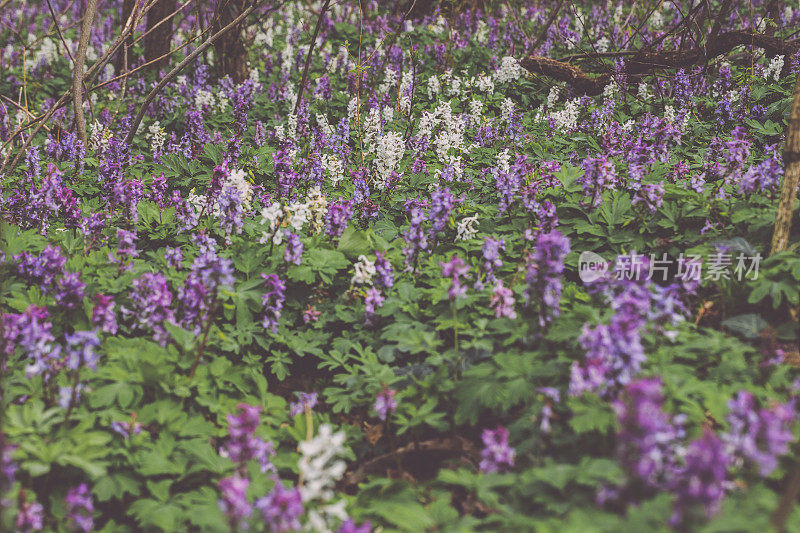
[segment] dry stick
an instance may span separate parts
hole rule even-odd
[[[555,5],[552,10],[546,21],[540,34],[532,45],[531,50],[535,50],[541,46],[546,39],[549,29],[555,20],[565,0],[559,0],[558,4]]]
[[[166,17],[155,24],[151,28],[147,28],[145,32],[138,36],[130,45],[133,46],[161,25],[165,23],[174,17],[184,9],[192,0],[188,0],[177,7],[175,11],[174,11]]]
[[[313,52],[324,15],[327,10],[331,0],[325,0],[318,16],[313,35],[306,58],[304,69],[294,111],[294,114],[297,115],[302,101],[302,98],[311,62]]]
[[[722,4],[713,23],[709,36],[710,37],[716,36],[719,32],[722,26],[722,19],[727,13],[729,9],[731,1],[729,0],[723,0]]]
[[[199,35],[194,36],[185,42],[172,49],[168,52],[141,65],[130,70],[126,69],[125,73],[116,76],[106,81],[93,85],[89,91],[93,91],[120,80],[126,80],[133,74],[141,70],[145,69],[149,66],[166,58],[181,50],[193,42],[209,30],[207,29],[202,31]]]
[[[19,127],[4,144],[3,149],[7,146],[23,131],[38,123],[38,125],[24,143],[9,165],[7,156],[0,168],[0,175],[6,170],[9,175],[14,169],[27,148],[49,118],[69,100],[71,89],[67,89],[62,95],[51,107],[48,111],[31,121],[23,127]],[[134,22],[132,14],[126,22],[120,35],[117,39],[93,66],[89,68],[84,77],[85,80],[90,76],[99,72],[123,42],[127,33]],[[144,11],[150,8],[146,7]]]
[[[800,72],[798,74],[793,93],[793,98],[786,131],[786,138],[782,156],[785,169],[784,176],[771,246],[771,255],[784,250],[788,245],[796,194],[800,177]]]
[[[23,112],[30,117],[35,117],[35,115],[28,110],[23,106],[12,99],[7,97],[4,95],[0,94],[0,98],[6,101],[14,106],[18,109]],[[45,128],[47,131],[51,131],[46,125]],[[7,115],[9,113],[6,111]]]
[[[731,51],[735,46],[746,45],[761,48],[771,54],[795,54],[800,46],[800,39],[787,42],[777,38],[745,30],[737,30],[721,34],[699,47],[683,51],[670,51],[640,52],[626,62],[624,72],[629,75],[644,74],[663,68],[681,68],[698,64]],[[606,73],[593,77],[588,75],[579,68],[564,62],[533,55],[520,59],[520,65],[527,70],[566,82],[579,92],[590,95],[600,94],[610,79],[610,74]]]
[[[8,174],[15,168],[21,157],[34,138],[42,128],[49,118],[68,101],[72,89],[67,89],[58,100],[54,103],[49,110],[30,121],[24,126],[20,125],[3,145],[3,149],[9,146],[18,135],[36,124],[39,124],[17,153],[7,170]],[[126,35],[132,27],[138,25],[139,20],[134,20],[133,12],[124,25],[121,35],[117,39],[93,66],[89,68],[84,77],[84,81],[93,74],[96,76],[123,42]],[[4,159],[2,165],[0,165],[0,175],[7,168],[9,153]],[[152,4],[145,6],[141,13],[140,18],[149,10]]]
[[[73,82],[72,89],[75,119],[75,123],[78,136],[85,146],[87,142],[85,119],[83,112],[82,92],[83,72],[88,44],[92,29],[92,25],[97,7],[97,0],[88,0],[86,5],[77,54],[74,64],[73,71]]]
[[[132,124],[125,141],[130,146],[141,122],[148,107],[155,97],[172,78],[207,49],[222,35],[237,25],[243,20],[252,12],[253,12],[260,2],[258,0],[242,12],[239,16],[226,26],[211,36],[161,79],[157,85],[148,94]]]

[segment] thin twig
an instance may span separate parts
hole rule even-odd
[[[230,23],[211,36],[161,79],[157,85],[148,94],[137,115],[132,122],[130,130],[125,140],[127,144],[131,144],[141,122],[148,107],[165,85],[182,70],[213,44],[219,37],[237,25],[256,9],[261,1],[256,1]],[[276,9],[283,3],[280,3],[272,8]]]
[[[532,51],[537,49],[543,44],[547,37],[548,32],[551,26],[555,20],[565,0],[559,0],[559,2],[554,6],[545,23],[540,34],[532,45],[531,48]]]
[[[323,18],[324,17],[330,3],[330,0],[325,0],[318,16],[313,35],[306,58],[302,77],[295,105],[294,114],[297,115],[301,106],[302,98],[312,58],[313,52],[319,32]]]

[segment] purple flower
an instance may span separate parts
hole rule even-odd
[[[18,468],[13,459],[13,454],[17,447],[12,444],[7,444],[3,434],[0,432],[0,505],[2,505],[2,498],[14,483],[17,469]]]
[[[15,524],[17,533],[27,533],[41,530],[43,526],[43,506],[34,500],[33,502],[21,501],[19,505]]]
[[[778,189],[783,171],[783,162],[777,145],[767,146],[765,151],[771,155],[762,162],[751,166],[742,176],[739,182],[739,191],[748,196],[754,192],[759,191],[763,191],[767,193],[772,193]]]
[[[426,220],[425,213],[419,205],[412,205],[409,209],[408,214],[410,225],[402,234],[407,246],[403,248],[404,259],[405,258],[406,271],[415,272],[418,259],[419,252],[428,249],[427,232],[423,231],[421,224]]]
[[[365,304],[365,316],[368,323],[371,322],[374,317],[376,309],[377,308],[382,306],[385,299],[380,290],[373,286],[366,289]]]
[[[460,257],[454,254],[448,262],[439,262],[442,269],[442,277],[451,278],[452,283],[448,291],[448,295],[451,300],[462,297],[466,294],[466,286],[462,286],[460,282],[460,278],[467,275],[469,268]]]
[[[509,288],[504,287],[502,280],[497,280],[491,299],[491,306],[495,312],[495,317],[506,317],[512,319],[516,319],[517,315],[514,308],[515,300],[513,296],[513,291]]]
[[[534,300],[539,300],[539,325],[543,327],[559,314],[562,285],[561,278],[564,267],[564,260],[571,249],[569,240],[556,230],[539,235],[534,252],[529,256],[525,280],[528,284],[524,294],[525,300],[529,304]]]
[[[86,483],[82,483],[77,487],[70,489],[65,498],[67,509],[66,519],[74,524],[77,529],[87,533],[91,531],[94,525],[92,514],[94,513],[93,499]]]
[[[153,339],[164,347],[170,338],[164,326],[165,322],[174,323],[174,312],[170,307],[172,303],[172,294],[168,288],[166,279],[162,273],[145,273],[139,278],[133,280],[130,296],[132,301],[132,310],[126,310],[128,315],[133,316],[137,329],[153,331]]]
[[[232,185],[226,185],[219,195],[217,202],[219,209],[219,217],[220,225],[225,233],[227,242],[230,242],[230,236],[234,233],[241,234],[243,226],[243,218],[244,209],[242,199],[238,189]]]
[[[325,216],[326,234],[333,237],[340,237],[345,230],[349,221],[353,215],[353,200],[348,200],[331,203]]]
[[[113,335],[117,333],[118,328],[114,312],[115,304],[111,296],[105,296],[99,293],[94,295],[93,300],[94,308],[93,306],[91,320],[92,324],[99,327],[103,331]]]
[[[673,515],[670,521],[671,525],[678,525],[683,521],[686,508],[697,505],[704,506],[707,516],[711,517],[719,511],[722,499],[724,498],[727,469],[731,461],[730,456],[724,452],[724,443],[711,431],[706,429],[702,437],[689,445],[684,459],[685,465],[672,488],[676,496]]]
[[[254,433],[260,424],[260,407],[241,403],[237,405],[238,414],[227,414],[229,438],[224,447],[224,453],[236,463],[242,464],[250,460],[256,460],[260,465],[261,471],[265,472],[274,470],[271,460],[275,453],[273,444],[256,437]]]
[[[444,230],[448,222],[451,213],[456,201],[448,187],[443,188],[437,188],[431,195],[431,206],[428,212],[428,217],[431,222],[432,230],[434,237],[436,233]]]
[[[100,345],[100,341],[97,335],[97,330],[92,331],[77,331],[71,334],[65,334],[66,344],[66,364],[68,368],[76,370],[82,366],[89,368],[96,371],[99,355],[94,352],[94,348]]]
[[[180,270],[182,267],[183,254],[181,248],[177,247],[173,248],[168,246],[165,250],[165,259],[168,266]]]
[[[302,261],[303,245],[298,235],[287,230],[285,231],[286,245],[284,253],[284,261],[297,265],[300,265]]]
[[[60,346],[54,343],[54,338],[50,332],[52,324],[45,319],[50,315],[45,308],[41,308],[31,305],[25,312],[17,316],[15,324],[10,325],[14,338],[6,341],[11,344],[16,340],[27,356],[32,362],[26,370],[27,376],[39,375],[57,366],[61,350]]]
[[[481,454],[482,459],[479,466],[481,471],[487,473],[499,472],[503,469],[513,467],[515,459],[515,450],[508,443],[509,432],[504,426],[498,426],[495,430],[483,429],[482,438],[484,448]]]
[[[630,204],[635,205],[640,203],[644,204],[650,214],[655,213],[662,204],[665,191],[664,189],[663,182],[656,184],[645,184],[640,187]]]
[[[110,425],[110,428],[121,435],[126,439],[130,438],[130,436],[140,434],[143,426],[143,425],[135,421],[135,414],[130,422],[113,421]]]
[[[43,292],[49,292],[55,287],[57,278],[64,274],[64,266],[66,262],[66,258],[60,254],[60,248],[47,245],[38,257],[26,252],[13,257],[19,273],[31,283],[38,284],[42,288]]]
[[[116,261],[123,262],[127,259],[132,259],[138,256],[138,253],[136,249],[135,242],[138,238],[135,232],[126,231],[122,229],[117,229],[117,236],[119,243],[116,255]],[[109,254],[112,261],[115,259]]]
[[[308,393],[303,392],[299,393],[299,398],[297,402],[292,402],[290,405],[290,416],[294,417],[299,414],[312,410],[316,406],[318,399],[318,394],[315,392]]]
[[[233,265],[230,259],[218,256],[214,251],[207,250],[203,252],[193,261],[190,272],[177,294],[183,316],[181,323],[184,327],[199,333],[202,324],[211,319],[208,314],[214,307],[219,296],[220,289],[224,288],[231,290],[235,281],[233,274]]]
[[[582,163],[584,174],[578,179],[578,183],[582,184],[585,193],[591,197],[591,202],[588,204],[595,208],[602,203],[602,192],[607,189],[614,189],[618,182],[613,163],[604,154],[596,158],[587,158]]]
[[[307,309],[304,310],[303,315],[303,320],[304,324],[308,324],[314,322],[316,322],[321,314],[322,313],[313,306],[314,305],[309,305]]]
[[[54,296],[56,303],[63,308],[68,310],[73,309],[81,302],[84,296],[84,291],[86,284],[81,281],[80,276],[77,272],[65,272],[63,276],[59,278]]]
[[[252,507],[247,499],[246,491],[250,483],[248,479],[235,474],[235,475],[220,480],[218,485],[222,496],[219,502],[220,508],[234,527],[241,526],[244,521],[252,514]]]
[[[276,478],[274,487],[268,495],[256,501],[255,505],[260,511],[268,527],[268,531],[277,533],[301,530],[299,519],[304,510],[300,491],[295,487],[288,489],[284,488],[280,480]]]
[[[371,523],[368,521],[361,525],[362,526],[357,526],[352,519],[348,519],[343,523],[337,533],[371,533]]]
[[[482,268],[485,273],[487,281],[494,282],[496,278],[495,274],[495,270],[503,266],[503,262],[500,258],[500,252],[505,250],[505,244],[504,239],[494,239],[490,237],[486,237],[482,249],[483,261]],[[483,282],[477,281],[475,289],[482,290],[483,286]]]
[[[751,461],[757,465],[762,476],[768,476],[777,466],[779,457],[787,453],[792,439],[792,428],[795,416],[791,405],[779,404],[770,409],[756,409],[754,396],[746,391],[741,391],[728,403],[730,411],[727,418],[730,428],[722,440],[729,446],[733,453]]]
[[[384,387],[382,391],[378,393],[375,403],[373,408],[378,415],[378,419],[385,421],[390,413],[393,413],[396,409],[398,404],[394,397],[398,391]]]
[[[83,218],[80,227],[85,239],[90,242],[86,246],[90,246],[91,243],[98,240],[102,237],[102,233],[106,226],[107,216],[103,213],[92,213],[88,216]]]
[[[285,298],[286,285],[276,274],[262,274],[266,284],[267,291],[262,297],[262,306],[264,307],[265,315],[262,323],[264,328],[271,330],[273,333],[277,332],[279,322]]]
[[[516,195],[520,188],[522,181],[522,173],[523,169],[519,166],[514,164],[507,173],[500,169],[496,168],[492,170],[495,180],[495,184],[497,189],[501,196],[498,206],[499,214],[504,214],[509,208],[513,202]]]
[[[386,288],[392,288],[394,281],[394,276],[393,269],[390,262],[386,257],[384,252],[376,251],[376,256],[375,267],[377,276],[377,280],[379,284]]]
[[[678,469],[676,451],[685,434],[680,424],[681,419],[671,420],[662,410],[661,381],[657,378],[634,381],[627,386],[623,397],[613,403],[621,428],[617,438],[617,455],[625,468],[631,475],[645,483],[647,487],[654,489],[667,487]]]

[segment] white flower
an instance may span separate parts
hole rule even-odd
[[[447,31],[447,23],[445,19],[440,15],[435,22],[435,23],[430,25],[431,32],[441,35]]]
[[[385,69],[384,82],[379,86],[378,91],[381,93],[386,94],[396,85],[398,80],[397,71],[392,68]]]
[[[612,19],[615,24],[620,24],[623,20],[623,3],[619,3],[615,9]]]
[[[560,90],[557,86],[552,86],[548,94],[546,106],[548,107],[553,107],[559,98]]]
[[[370,285],[372,284],[372,278],[376,273],[375,261],[371,261],[364,255],[360,255],[357,263],[354,263],[354,267],[355,273],[351,280],[351,284]]]
[[[195,94],[194,103],[196,108],[201,109],[206,106],[210,108],[214,106],[215,100],[213,94],[209,91],[202,89],[198,89]]]
[[[352,97],[348,104],[348,119],[350,123],[354,123],[356,120],[358,112],[358,97]]]
[[[223,186],[233,186],[238,192],[242,205],[246,210],[250,210],[250,202],[252,198],[252,185],[246,178],[246,172],[241,169],[230,171],[228,178]]]
[[[270,241],[272,238],[275,245],[280,245],[282,238],[282,232],[277,232],[275,231],[278,225],[278,221],[282,217],[283,211],[281,204],[277,202],[274,202],[270,205],[261,209],[262,224],[269,224],[269,231],[262,231],[262,237],[261,242],[265,243]],[[274,242],[276,238],[278,242]]]
[[[768,80],[772,77],[776,82],[780,80],[780,74],[783,68],[785,56],[781,55],[782,56],[776,56],[772,59],[767,67],[763,71],[762,75],[765,80]]]
[[[511,56],[506,56],[501,59],[501,64],[494,76],[496,83],[502,83],[513,80],[519,79],[523,73],[523,69],[520,65],[517,59]]]
[[[638,97],[643,100],[647,100],[649,96],[648,86],[647,86],[646,82],[641,82],[638,86]]]
[[[163,129],[160,125],[160,121],[155,121],[148,129],[148,133],[145,137],[151,140],[151,148],[153,152],[159,152],[163,146],[166,137],[165,133]]]
[[[666,105],[664,111],[664,119],[668,122],[674,125],[676,117],[675,109],[670,105]]]
[[[475,38],[478,43],[485,43],[488,33],[488,26],[485,21],[479,19],[478,24],[478,29],[475,35]]]
[[[649,20],[649,25],[651,29],[659,29],[663,26],[664,22],[664,17],[659,11],[655,11],[651,16]]]
[[[497,158],[497,165],[498,169],[504,172],[508,173],[510,170],[510,156],[509,151],[510,150],[506,149],[498,153]]]
[[[459,222],[457,226],[457,233],[456,240],[465,240],[470,239],[475,236],[478,232],[477,228],[475,226],[478,220],[478,213],[470,217],[466,217]]]
[[[89,146],[100,152],[105,151],[108,146],[109,141],[112,135],[112,133],[103,126],[96,119],[91,125],[91,132],[89,142]]]
[[[435,75],[428,78],[427,85],[427,90],[428,96],[431,100],[440,93],[441,87],[439,79]]]
[[[475,86],[479,91],[484,92],[491,94],[493,93],[495,88],[494,81],[491,77],[482,75],[476,79]]]
[[[510,122],[511,115],[514,109],[514,105],[513,101],[509,98],[505,98],[501,104],[501,114],[502,122],[506,123]]]
[[[344,168],[341,159],[336,155],[323,154],[321,158],[321,164],[330,177],[331,179],[331,185],[335,187],[337,183],[341,180],[344,175]]]
[[[401,159],[405,150],[405,143],[402,137],[397,132],[390,132],[378,138],[377,155],[375,162],[378,178],[376,185],[379,189],[385,188],[392,173]]]
[[[366,119],[365,119],[363,128],[364,134],[364,142],[367,146],[369,152],[374,152],[376,148],[377,139],[381,126],[381,120],[379,108],[370,109]]]
[[[606,85],[603,90],[602,96],[606,101],[613,98],[617,93],[617,84],[613,81]]]
[[[309,190],[307,198],[311,214],[311,225],[313,230],[317,232],[322,230],[324,226],[324,217],[327,212],[328,202],[326,197],[322,193],[319,187],[315,186]]]
[[[308,203],[294,202],[284,208],[289,223],[294,229],[299,231],[308,220],[311,213]]]
[[[337,458],[344,453],[345,432],[333,433],[330,424],[322,424],[319,428],[318,435],[310,440],[300,442],[298,447],[301,455],[298,465],[299,473],[302,483],[299,489],[304,502],[315,500],[329,501],[334,496],[333,489],[334,485],[343,475],[346,470],[346,463]]]
[[[551,118],[555,121],[557,129],[568,131],[571,130],[576,126],[579,112],[580,101],[579,97],[574,99],[569,100],[565,105],[563,110],[551,114]]]
[[[483,102],[477,99],[473,98],[470,102],[470,112],[471,118],[473,125],[477,125],[481,122],[483,106]]]
[[[335,130],[329,123],[327,119],[324,115],[317,113],[316,118],[318,125],[322,131],[329,139],[335,135]]]

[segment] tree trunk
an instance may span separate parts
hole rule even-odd
[[[93,23],[97,8],[97,0],[88,0],[85,10],[78,47],[77,54],[74,62],[72,88],[76,130],[80,140],[86,145],[87,139],[85,123],[85,119],[83,111],[83,81],[85,60],[89,41],[91,36]]]
[[[247,65],[247,55],[241,36],[242,24],[240,23],[214,42],[214,58],[216,71],[218,77],[230,76],[235,83],[241,83],[249,77],[249,69]],[[214,15],[214,21],[212,29],[214,33],[231,23],[245,8],[245,0],[217,0]]]
[[[126,37],[124,42],[117,54],[114,60],[114,69],[116,74],[121,74],[126,67],[129,68],[132,63],[132,53],[131,49],[133,32],[133,27]],[[130,17],[137,2],[137,0],[124,0],[122,6],[121,25]]]
[[[171,43],[173,32],[173,16],[169,20],[163,21],[173,14],[177,6],[177,0],[158,0],[147,13],[147,31],[150,32],[144,39],[144,55],[147,62],[153,61],[169,53],[171,47]],[[151,65],[157,68],[163,66],[167,61],[166,57]],[[164,22],[156,27],[157,23],[164,21]]]
[[[783,151],[784,175],[772,241],[771,254],[776,253],[786,249],[788,245],[791,226],[800,175],[800,74],[799,72],[795,84],[786,133],[786,139]]]

